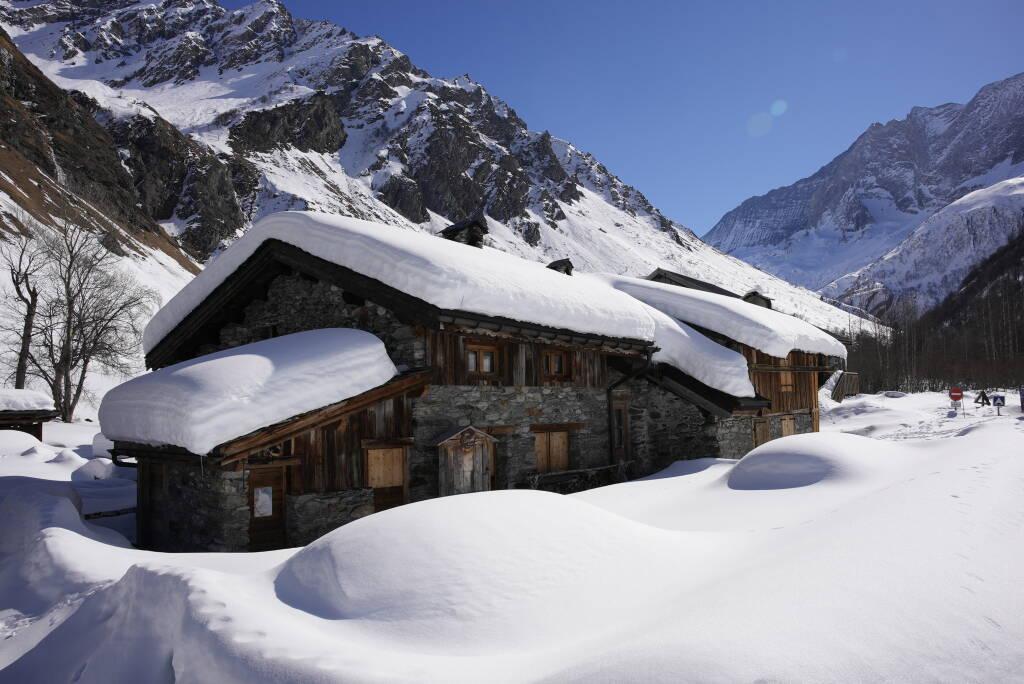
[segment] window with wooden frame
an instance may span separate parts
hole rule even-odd
[[[538,473],[558,472],[569,470],[569,431],[545,431],[535,433],[535,450]]]
[[[542,353],[542,368],[544,379],[549,380],[569,380],[571,376],[571,369],[568,352],[561,350],[544,350]]]
[[[498,351],[497,347],[492,345],[472,344],[466,344],[466,351],[465,362],[467,374],[481,376],[495,376],[499,373],[498,362]]]

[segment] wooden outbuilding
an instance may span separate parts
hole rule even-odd
[[[470,426],[466,426],[447,431],[439,437],[436,445],[439,458],[439,496],[485,491],[492,489],[492,481],[495,470],[495,448],[496,438],[477,428]]]

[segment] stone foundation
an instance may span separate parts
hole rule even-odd
[[[305,545],[333,530],[347,523],[375,512],[373,489],[357,489],[319,494],[287,495],[286,502],[285,518],[287,542],[289,546]]]
[[[151,486],[147,488],[149,516],[137,516],[138,524],[147,528],[138,530],[140,540],[144,540],[144,547],[172,552],[219,551],[246,551],[249,544],[250,513],[245,472],[226,471],[210,467],[201,468],[199,463],[149,460],[143,467]]]
[[[692,404],[644,380],[635,380],[625,384],[629,403],[631,454],[634,465],[630,475],[634,477],[641,477],[661,470],[678,460],[720,456],[714,421]]]

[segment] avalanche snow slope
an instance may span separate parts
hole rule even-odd
[[[566,497],[539,492],[505,491],[449,497],[388,510],[343,527],[303,549],[265,554],[177,555],[133,551],[82,529],[71,502],[56,491],[3,489],[2,595],[8,637],[2,643],[3,681],[494,681],[589,680],[1010,681],[1024,668],[1024,593],[1018,570],[1024,560],[1024,428],[1015,400],[1009,414],[951,418],[940,394],[895,398],[858,397],[854,414],[861,423],[901,415],[921,428],[913,439],[883,440],[836,432],[776,439],[737,463],[713,460],[682,462],[653,478]],[[20,449],[5,433],[0,440],[7,452]]]
[[[959,288],[965,277],[975,265],[1024,231],[1024,176],[1003,181],[973,192],[948,205],[929,217],[898,246],[870,265],[829,284],[821,291],[869,310],[879,310],[899,297],[914,298],[920,311],[931,309],[945,297]]]
[[[668,220],[638,191],[622,182],[593,156],[545,132],[531,131],[513,109],[468,77],[436,78],[413,65],[407,56],[375,37],[360,37],[334,24],[294,19],[281,3],[264,0],[237,10],[226,10],[210,0],[184,3],[88,3],[40,2],[29,5],[0,0],[0,18],[22,51],[60,86],[84,91],[101,105],[104,122],[130,121],[159,115],[213,152],[233,155],[258,170],[255,188],[237,187],[249,222],[284,209],[306,209],[338,214],[429,232],[483,209],[488,214],[492,246],[541,262],[570,256],[579,270],[645,275],[660,265],[743,293],[754,288],[775,299],[778,308],[824,328],[846,332],[862,323],[812,294],[711,249],[683,226]],[[211,231],[211,222],[198,222],[192,204],[182,203],[170,224],[188,243],[211,244],[234,239],[234,233],[189,238],[188,231]]]

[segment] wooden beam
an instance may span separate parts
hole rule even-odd
[[[579,422],[574,422],[570,423],[546,424],[534,424],[529,427],[530,432],[537,433],[551,432],[572,431],[579,431],[585,427],[587,423]]]
[[[218,446],[214,451],[231,463],[235,455],[251,453],[294,436],[324,423],[332,422],[344,415],[361,409],[375,402],[401,394],[429,381],[431,370],[422,370],[402,376],[384,385],[347,400],[308,412],[273,425],[262,428]]]

